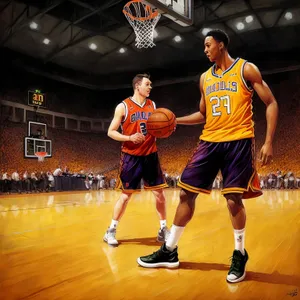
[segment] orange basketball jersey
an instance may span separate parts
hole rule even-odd
[[[144,104],[141,105],[130,98],[127,98],[122,102],[125,107],[125,115],[121,125],[123,134],[127,135],[131,135],[138,132],[145,135],[145,141],[140,144],[135,144],[129,141],[124,142],[122,146],[122,151],[129,154],[139,156],[145,156],[157,151],[156,138],[147,133],[147,121],[149,117],[156,108],[155,103],[149,99],[146,99]]]
[[[223,72],[219,69],[216,73],[214,64],[206,73],[204,79],[203,90],[206,109],[206,123],[199,139],[210,142],[225,142],[254,137],[254,124],[252,118],[252,100],[253,90],[247,86],[243,76],[243,72],[246,61],[238,57],[229,68]]]

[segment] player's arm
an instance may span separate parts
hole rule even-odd
[[[200,84],[199,82],[200,88],[201,96],[199,108],[199,111],[194,113],[187,116],[181,117],[176,118],[177,124],[188,125],[192,125],[205,123],[205,118],[206,110],[204,98],[203,87],[204,77],[205,73],[203,73],[200,78]]]
[[[140,133],[136,133],[131,135],[125,135],[119,132],[118,131],[118,130],[125,115],[125,109],[124,105],[121,103],[116,107],[113,119],[111,122],[107,133],[109,137],[117,141],[123,142],[128,141],[130,141],[136,144],[138,144],[144,141],[145,139],[144,135]]]
[[[262,76],[259,70],[254,64],[250,63],[246,63],[244,70],[244,76],[245,80],[250,82],[260,98],[266,105],[266,112],[267,128],[265,140],[264,144],[260,152],[260,158],[263,165],[267,164],[271,159],[273,155],[273,147],[272,145],[277,123],[278,115],[278,105],[276,100],[274,96],[266,82],[262,78]]]

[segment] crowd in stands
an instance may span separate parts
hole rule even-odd
[[[110,189],[114,189],[116,184],[116,178],[113,177],[109,178],[101,174],[95,174],[91,172],[87,174],[82,170],[78,173],[71,173],[67,167],[63,169],[59,166],[52,172],[35,171],[30,173],[27,170],[20,174],[16,169],[11,175],[6,172],[0,173],[0,194],[20,193],[32,193],[49,192],[69,190],[91,190]]]
[[[11,176],[6,172],[0,174],[0,194],[20,193],[34,193],[54,191],[71,190],[77,189],[74,187],[75,183],[71,184],[68,180],[67,185],[65,188],[64,183],[61,179],[66,177],[79,179],[83,182],[80,186],[76,185],[78,190],[86,190],[115,189],[117,174],[112,174],[108,177],[100,173],[96,174],[92,172],[85,174],[83,170],[78,173],[70,173],[66,166],[63,171],[59,166],[52,172],[36,172],[28,173],[26,170],[23,174],[19,174],[17,170],[12,173]],[[259,175],[261,189],[300,189],[300,177],[295,176],[291,170],[285,174],[278,169],[277,172],[273,172],[266,175]],[[171,188],[176,188],[179,180],[179,175],[173,176],[167,173],[164,173],[167,184]],[[222,175],[219,173],[214,180],[212,188],[215,189],[222,189],[223,185]],[[144,187],[143,180],[141,184],[142,189]]]
[[[17,169],[22,176],[27,171],[31,178],[37,177],[37,184],[31,184],[34,190],[43,189],[37,186],[45,184],[40,179],[52,173],[58,165],[67,164],[73,173],[84,172],[85,176],[91,173],[105,175],[108,181],[118,176],[118,169],[120,150],[120,144],[108,138],[106,134],[82,133],[49,128],[47,133],[53,142],[53,157],[45,159],[44,163],[39,163],[37,159],[24,159],[24,136],[26,136],[26,124],[7,122],[1,131],[1,146],[0,150],[1,164],[0,170],[1,176],[5,174],[10,179]],[[300,132],[297,128],[297,116],[286,116],[279,120],[277,135],[274,144],[274,158],[271,164],[261,167],[257,160],[257,168],[261,178],[261,184],[263,188],[278,188],[279,184],[276,178],[280,178],[280,187],[288,188],[292,186],[299,188],[296,178],[300,178],[300,151],[299,146]],[[157,139],[162,170],[172,178],[177,178],[181,173],[198,141],[198,136],[201,131],[201,126],[178,126],[176,132],[167,139]],[[263,143],[264,135],[258,133],[256,140],[257,155]],[[256,131],[264,130],[265,122],[256,122]],[[295,184],[285,184],[294,180],[286,178],[294,178]],[[282,170],[279,176],[277,170]],[[15,190],[19,189],[12,185]]]

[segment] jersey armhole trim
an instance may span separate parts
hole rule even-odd
[[[241,68],[241,75],[242,81],[244,85],[244,86],[248,91],[252,93],[253,92],[253,88],[249,87],[246,82],[244,76],[244,69],[245,65],[247,62],[248,61],[244,61]]]
[[[155,102],[151,100],[153,104],[154,110],[156,109],[156,103]]]
[[[127,105],[125,101],[122,101],[123,104],[125,109],[125,114],[122,121],[124,123],[126,120],[128,116],[128,109]]]

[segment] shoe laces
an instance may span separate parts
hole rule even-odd
[[[231,262],[230,272],[231,271],[239,271],[240,269],[241,264],[242,260],[242,258],[238,255],[234,254],[236,255],[234,255],[229,258]]]
[[[115,238],[116,231],[114,230],[108,230],[107,233],[108,238]]]
[[[164,246],[161,246],[161,248],[154,252],[153,252],[152,256],[155,258],[159,258],[164,257],[167,253],[164,252],[163,249]]]
[[[153,252],[152,256],[155,258],[158,258],[162,256],[162,252],[160,248],[159,250],[158,250],[154,252]]]

